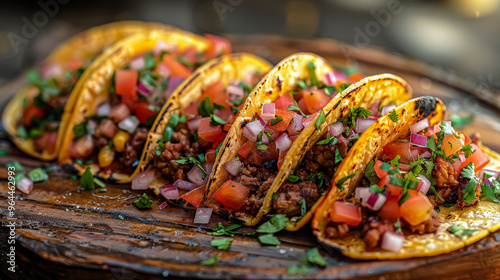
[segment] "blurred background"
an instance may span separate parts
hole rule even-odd
[[[219,34],[231,33],[238,34],[276,34],[307,39],[321,37],[329,38],[360,47],[380,47],[389,51],[412,57],[425,62],[465,73],[493,87],[500,88],[500,0],[443,0],[439,1],[383,0],[314,0],[266,0],[191,0],[175,1],[165,0],[119,1],[103,0],[97,1],[42,0],[38,1],[2,1],[0,12],[0,85],[10,80],[23,70],[41,61],[56,44],[76,33],[89,27],[113,21],[130,19],[154,21],[175,25],[181,28],[198,33],[208,32]],[[27,28],[32,23],[35,30]]]

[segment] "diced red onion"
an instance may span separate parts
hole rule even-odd
[[[33,181],[27,177],[23,177],[18,183],[17,181],[17,188],[22,192],[26,194],[28,194],[32,191],[33,187]]]
[[[183,180],[179,179],[178,179],[172,184],[178,188],[189,191],[194,189],[198,187],[197,185],[188,181]]]
[[[191,182],[198,186],[202,186],[204,181],[203,176],[204,175],[203,170],[201,170],[199,166],[195,165],[194,165],[192,169],[187,173],[187,179]]]
[[[339,122],[336,122],[331,125],[330,125],[328,129],[329,129],[329,133],[333,136],[338,136],[344,132],[345,130],[346,132],[346,128],[343,123]]]
[[[187,125],[191,132],[197,131],[201,122],[201,119],[203,119],[199,116],[194,117],[196,118],[192,118],[188,120],[187,121]]]
[[[362,133],[368,129],[372,124],[376,122],[376,120],[375,119],[365,118],[358,118],[356,121],[356,130],[358,133]]]
[[[199,224],[208,224],[212,215],[213,209],[211,208],[201,207],[197,209],[196,212],[194,219],[194,223]]]
[[[125,119],[121,121],[118,125],[119,128],[128,132],[132,134],[135,131],[139,124],[139,120],[134,116],[130,116]]]
[[[113,107],[109,113],[109,115],[116,123],[120,122],[126,118],[131,114],[130,110],[126,104],[122,103],[121,103]]]
[[[85,158],[92,154],[95,148],[95,146],[91,135],[87,134],[76,141],[72,143],[73,147],[75,151],[76,155],[73,155],[74,157],[79,158]],[[70,151],[71,149],[71,145],[69,149]]]
[[[176,200],[180,199],[178,188],[171,184],[169,184],[161,187],[160,188],[160,194],[169,200]]]
[[[317,111],[316,113],[315,113],[304,119],[303,119],[302,123],[304,127],[304,128],[308,126],[313,120],[318,113]]]
[[[348,137],[347,138],[348,140],[353,139],[357,136],[359,135],[352,129],[350,129],[350,133]]]
[[[111,108],[109,103],[102,103],[96,110],[96,114],[99,116],[109,116],[110,114]]]
[[[302,115],[295,113],[294,116],[293,122],[294,128],[293,130],[297,132],[300,132],[304,127],[303,123],[304,117]]]
[[[491,187],[493,187],[493,182],[495,179],[494,177],[490,177],[488,178],[483,181],[483,184],[486,184],[490,186]]]
[[[232,158],[232,159],[223,164],[224,167],[231,175],[236,176],[241,170],[243,166],[242,162],[236,158]]]
[[[244,92],[243,88],[239,86],[234,84],[230,84],[227,89],[228,96],[230,100],[233,100],[240,99],[244,96]]]
[[[396,108],[396,105],[389,105],[382,107],[381,114],[381,116],[385,115],[391,111]]]
[[[167,100],[170,96],[180,84],[184,81],[184,77],[180,76],[171,76],[168,83],[167,88],[164,93],[164,99]]]
[[[169,67],[162,63],[161,63],[157,66],[157,70],[160,75],[165,78],[169,77],[171,75],[171,71]]]
[[[203,181],[202,187],[203,185],[204,187],[207,183],[210,175],[213,169],[214,163],[206,163],[204,169],[205,167],[205,171],[207,175]]]
[[[494,180],[496,180],[498,177],[500,173],[499,171],[490,169],[483,169],[479,172],[480,176],[479,176],[482,180],[484,177],[484,173],[486,172],[491,175],[493,175],[493,176],[489,178],[492,178]]]
[[[416,146],[421,147],[426,147],[427,143],[427,137],[425,136],[413,133],[410,136],[410,143]]]
[[[169,45],[168,45],[163,41],[159,40],[156,44],[154,50],[155,55],[160,55],[163,50],[170,52],[174,52],[177,51],[177,46],[173,44]]]
[[[381,194],[371,193],[366,203],[368,208],[374,211],[379,211],[382,207],[384,204],[386,200],[386,198],[385,196]]]
[[[244,128],[243,131],[243,135],[248,139],[254,142],[257,141],[258,134],[264,130],[264,126],[262,125],[260,121],[252,121],[254,122],[247,123]]]
[[[400,170],[404,172],[409,172],[411,168],[410,165],[401,163],[399,165]]]
[[[427,128],[431,136],[432,135],[433,135],[435,131],[433,130],[435,130],[433,126],[430,126]]]
[[[233,115],[232,109],[230,108],[225,108],[221,110],[214,110],[214,114],[222,119],[222,120],[227,122]]]
[[[277,150],[284,151],[288,149],[292,145],[292,141],[288,136],[286,133],[282,133],[275,141]]]
[[[266,121],[257,113],[255,114],[253,119],[257,118],[260,122],[262,125],[263,126],[267,125],[266,124]]]
[[[369,111],[373,112],[371,116],[375,116],[373,117],[379,116],[379,109],[381,101],[378,101],[374,103],[370,106]]]
[[[95,121],[91,120],[89,120],[87,124],[88,124],[88,126],[90,134],[94,134],[97,127],[97,123]]]
[[[254,73],[250,71],[249,72],[245,74],[244,81],[247,85],[252,85],[256,83],[256,77],[259,76]]]
[[[419,152],[418,148],[411,150],[411,156],[413,161],[417,161],[419,156]]]
[[[154,171],[150,170],[146,171],[144,171],[139,173],[133,178],[131,188],[133,190],[144,190],[148,189],[154,178]]]
[[[266,122],[275,118],[275,103],[264,103],[262,109],[262,119],[266,121]]]
[[[151,91],[151,89],[150,89],[145,85],[141,82],[140,81],[137,87],[137,90],[142,94],[144,95],[148,95]]]
[[[426,151],[424,152],[419,156],[422,158],[430,158],[432,155],[430,151]]]
[[[420,180],[417,186],[417,191],[421,192],[426,195],[428,191],[430,188],[431,184],[430,182],[424,175],[420,174],[415,177],[419,179],[421,179]]]
[[[429,119],[425,118],[410,126],[410,132],[413,133],[417,133],[423,130],[428,127],[429,127],[430,124]]]
[[[165,201],[159,205],[159,209],[161,210],[167,207],[168,205],[167,201]]]
[[[381,249],[392,252],[397,253],[399,253],[403,247],[404,241],[405,239],[403,235],[395,233],[391,231],[386,231],[382,237],[381,245]]]
[[[339,72],[333,71],[326,74],[325,75],[326,84],[336,86],[337,82],[339,81],[343,81],[347,80],[347,77],[341,72]]]
[[[264,133],[262,137],[262,140],[263,144],[268,144],[273,141],[277,139],[279,136],[279,131],[273,129],[267,126],[264,129]],[[269,139],[266,134],[271,134],[271,138],[273,139]]]
[[[143,70],[145,67],[145,63],[144,56],[142,55],[140,56],[138,56],[133,59],[132,60],[129,65],[130,67],[130,69],[137,70]]]
[[[108,119],[105,119],[101,121],[98,127],[99,130],[101,134],[110,139],[114,137],[118,131],[118,129],[114,122],[112,120]]]
[[[355,190],[355,199],[360,200],[364,200],[365,204],[366,203],[366,199],[362,199],[370,196],[369,188],[363,187],[357,187]]]

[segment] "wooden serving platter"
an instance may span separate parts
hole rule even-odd
[[[150,198],[155,201],[153,210],[138,210],[130,203],[144,193],[130,190],[130,185],[108,185],[105,194],[94,191],[79,192],[78,181],[71,180],[71,175],[53,163],[42,162],[25,156],[11,144],[4,131],[0,131],[0,149],[8,149],[9,155],[0,158],[0,205],[2,226],[0,230],[1,250],[0,279],[165,279],[293,279],[500,279],[500,232],[492,234],[479,242],[458,251],[440,256],[396,261],[358,261],[347,258],[337,253],[329,254],[320,249],[328,264],[326,268],[314,268],[307,274],[288,274],[288,266],[297,265],[307,250],[318,246],[308,226],[297,232],[283,232],[278,234],[282,246],[262,246],[254,236],[248,234],[256,228],[242,228],[238,230],[229,250],[218,250],[210,246],[210,241],[216,237],[206,234],[220,222],[226,225],[232,224],[213,214],[210,224],[202,226],[193,223],[194,211],[180,209],[172,205],[161,210],[157,207],[163,200],[150,194]],[[477,131],[482,134],[484,144],[500,152],[500,132],[499,95],[479,82],[466,76],[440,69],[377,49],[360,49],[330,40],[302,40],[271,36],[229,36],[236,51],[253,52],[275,62],[288,55],[298,51],[311,51],[323,56],[335,65],[355,64],[361,72],[368,75],[387,72],[402,76],[413,87],[414,95],[434,95],[443,99],[453,113],[476,114],[475,121],[464,129],[469,133]],[[7,271],[6,257],[7,247],[7,172],[5,164],[13,161],[19,161],[28,171],[38,167],[50,167],[55,171],[49,174],[49,181],[37,183],[29,196],[16,191],[15,213],[17,230],[16,241],[16,262],[19,270],[15,273]],[[0,90],[0,99],[4,104],[26,81],[20,77]],[[201,261],[209,259],[217,255],[220,262],[213,266],[201,265]]]

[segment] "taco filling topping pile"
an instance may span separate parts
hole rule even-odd
[[[59,127],[65,105],[75,84],[85,70],[85,63],[79,59],[73,58],[65,64],[55,63],[47,64],[38,71],[35,70],[28,73],[28,79],[31,86],[23,103],[23,112],[18,122],[18,133],[21,138],[26,139],[32,139],[34,150],[38,152],[46,151],[51,154],[55,153]]]
[[[118,171],[127,174],[132,174],[139,163],[140,158],[149,130],[154,123],[158,112],[168,98],[182,81],[190,76],[193,70],[200,66],[208,59],[230,51],[230,46],[220,49],[218,54],[214,51],[200,53],[193,47],[179,49],[174,45],[168,45],[162,41],[158,41],[154,51],[147,52],[135,58],[124,68],[114,72],[112,80],[108,89],[111,100],[98,105],[94,115],[86,117],[84,122],[77,124],[73,127],[74,137],[72,144],[68,147],[68,153],[75,162],[81,165],[96,164],[106,172]],[[213,44],[221,45],[214,36],[207,37],[215,42]]]
[[[476,138],[474,143],[465,133],[457,132],[450,123],[442,121],[434,126],[430,126],[428,118],[411,125],[411,135],[407,138],[389,143],[383,148],[383,152],[375,157],[368,165],[360,184],[350,198],[344,201],[335,201],[329,211],[330,223],[325,230],[326,237],[332,239],[345,237],[351,235],[355,229],[360,229],[366,250],[371,251],[380,249],[397,253],[402,249],[405,236],[413,234],[435,233],[440,225],[438,213],[440,205],[447,207],[455,205],[460,209],[481,203],[481,197],[497,201],[495,192],[499,192],[497,178],[482,170],[491,161],[479,147]]]
[[[263,204],[264,198],[280,169],[284,159],[294,141],[305,127],[311,124],[314,118],[319,114],[319,118],[315,124],[317,128],[326,121],[322,108],[339,92],[348,87],[350,82],[356,81],[362,78],[360,74],[354,74],[348,77],[341,72],[330,72],[325,77],[325,82],[318,81],[315,72],[315,66],[312,61],[307,64],[311,73],[310,79],[297,82],[295,89],[284,94],[273,103],[264,103],[260,114],[256,114],[250,119],[242,123],[244,142],[238,150],[238,156],[227,161],[223,166],[229,174],[229,179],[213,194],[213,198],[225,206],[235,210],[241,210],[247,213],[256,214]],[[283,203],[292,205],[289,210],[283,212],[294,212],[299,200],[307,196],[313,199],[317,196],[313,193],[308,193],[310,189],[304,188],[299,190],[292,190],[287,201]]]
[[[259,82],[263,74],[259,72],[254,73],[248,72],[243,81],[232,81],[226,88],[220,80],[212,84],[205,89],[198,100],[186,107],[183,112],[174,113],[169,120],[162,139],[158,140],[156,148],[149,152],[154,160],[154,166],[160,170],[163,177],[172,182],[160,188],[161,195],[170,200],[175,200],[181,197],[195,207],[200,205],[204,190],[197,188],[206,184],[221,145],[244,102],[255,84]],[[193,191],[184,194],[185,191]]]

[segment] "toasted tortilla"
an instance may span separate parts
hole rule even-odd
[[[121,69],[128,64],[134,57],[145,52],[152,51],[159,40],[171,45],[176,45],[181,49],[189,47],[194,47],[200,52],[208,48],[210,44],[208,40],[200,36],[178,30],[173,30],[169,31],[153,31],[146,33],[139,33],[124,39],[109,48],[96,60],[92,63],[82,76],[75,87],[73,92],[77,97],[73,111],[65,111],[68,122],[67,129],[63,139],[58,157],[59,163],[64,164],[68,167],[73,167],[81,176],[87,167],[90,167],[93,174],[102,179],[118,183],[128,183],[140,171],[141,162],[147,157],[147,149],[144,148],[140,158],[140,161],[134,172],[130,175],[121,173],[115,171],[108,173],[102,172],[98,166],[94,164],[87,166],[82,166],[72,161],[67,151],[74,138],[74,134],[72,129],[74,125],[83,122],[86,116],[95,115],[96,110],[99,105],[110,100],[110,95],[107,89],[110,85],[112,76],[115,70]],[[156,123],[160,115],[155,122]]]
[[[170,26],[157,23],[142,22],[136,21],[121,21],[100,26],[89,29],[78,34],[59,45],[45,60],[43,64],[60,63],[65,63],[72,58],[76,58],[88,61],[95,59],[106,49],[118,41],[131,35],[137,33],[145,33],[154,30],[162,30],[166,31],[175,29]],[[23,102],[32,87],[28,86],[19,91],[10,101],[5,108],[3,113],[2,120],[6,130],[15,145],[24,152],[36,158],[44,160],[52,160],[56,158],[61,146],[63,139],[65,133],[68,129],[69,114],[63,114],[59,124],[55,153],[50,153],[46,150],[41,152],[35,151],[32,139],[25,139],[19,136],[17,122],[21,117],[24,109]],[[78,95],[74,90],[70,95],[66,103],[64,110],[66,112],[72,112],[74,108]]]
[[[446,106],[437,98],[427,96],[414,99],[393,110],[399,115],[398,120],[395,124],[387,115],[378,119],[376,123],[367,130],[354,145],[348,155],[341,164],[333,180],[335,182],[353,173],[358,174],[345,182],[342,191],[334,185],[330,190],[322,204],[318,208],[314,216],[312,223],[313,232],[324,247],[333,251],[339,251],[343,254],[356,259],[400,259],[438,255],[453,251],[480,240],[490,233],[500,228],[500,205],[484,198],[475,206],[460,209],[455,205],[451,207],[438,206],[440,210],[438,214],[441,224],[436,233],[407,235],[401,253],[395,253],[381,250],[371,251],[366,251],[360,230],[356,230],[353,235],[342,238],[328,239],[325,235],[325,230],[330,221],[328,212],[331,206],[335,201],[345,199],[358,185],[368,164],[374,156],[382,152],[384,146],[390,142],[407,137],[410,133],[410,126],[424,118],[428,118],[432,126],[442,120]],[[463,226],[467,229],[478,230],[471,235],[460,238],[447,230],[455,223]],[[499,169],[500,165],[500,156],[486,147],[480,147],[492,159],[486,168]]]
[[[222,165],[237,155],[237,151],[244,141],[241,125],[242,121],[249,121],[256,113],[260,113],[263,104],[275,101],[283,94],[293,89],[298,80],[309,78],[310,71],[307,65],[311,60],[315,63],[316,76],[321,77],[332,70],[322,58],[310,54],[300,53],[286,58],[270,71],[255,88],[251,98],[240,112],[240,116],[230,130],[231,137],[226,137],[213,170],[214,177],[209,180],[204,203],[215,210],[218,214],[249,226],[256,225],[271,209],[272,194],[279,189],[286,179],[296,167],[305,153],[322,135],[315,124],[320,115],[318,113],[309,126],[304,129],[293,143],[284,160],[276,178],[266,195],[264,203],[256,215],[252,215],[231,209],[225,207],[212,197],[215,192],[228,178],[228,173]],[[391,75],[382,75],[367,78],[360,82],[352,85],[341,93],[337,94],[324,109],[326,121],[321,127],[321,131],[326,132],[326,127],[337,120],[341,113],[347,110],[354,104],[361,106],[372,104],[379,100],[386,104],[392,101],[398,101],[397,95],[403,101],[409,98],[411,90],[403,80]],[[291,223],[286,227],[290,230],[296,230],[305,224],[310,218],[315,207],[298,224]],[[391,90],[380,90],[385,87]]]
[[[271,69],[272,65],[263,59],[254,55],[247,53],[236,53],[212,59],[200,67],[174,91],[160,111],[154,125],[149,133],[147,142],[145,146],[145,150],[154,151],[157,145],[157,141],[162,138],[169,120],[174,113],[183,114],[183,110],[201,97],[206,88],[219,80],[227,88],[232,81],[240,80],[244,80],[246,74],[258,72],[266,73]],[[159,188],[167,184],[173,183],[172,181],[155,172],[155,178],[150,187],[158,196],[160,192]],[[151,165],[152,157],[148,152],[145,159],[141,164],[141,170],[153,168]],[[182,202],[178,204],[184,205]]]

